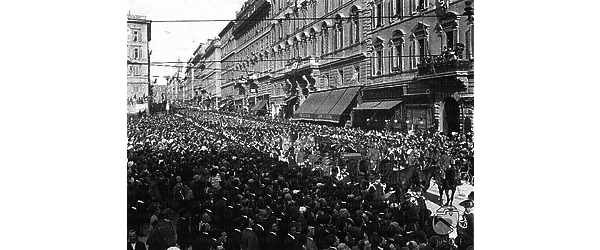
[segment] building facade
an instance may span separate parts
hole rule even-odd
[[[227,49],[225,44],[223,61],[224,71],[224,91],[230,93],[238,110],[258,110],[265,109],[272,117],[293,118],[294,113],[311,93],[331,89],[368,84],[366,76],[368,62],[365,52],[368,45],[364,30],[363,1],[334,0],[322,1],[281,1],[252,0],[245,3],[236,15],[236,20],[232,25],[228,25],[220,34],[222,41],[235,42],[231,49]]]
[[[233,111],[237,109],[234,104],[234,99],[238,99],[239,89],[234,87],[241,74],[234,68],[236,64],[235,60],[236,48],[236,41],[233,35],[233,27],[235,22],[231,21],[226,26],[219,34],[219,36],[221,43],[221,50],[222,54],[221,61],[221,78],[222,82],[221,87],[221,103],[219,106],[220,109],[229,111]]]
[[[473,129],[474,91],[474,26],[472,16],[473,0],[295,0],[248,0],[236,14],[236,20],[228,23],[219,35],[221,48],[221,108],[228,106],[230,111],[265,111],[273,118],[302,120],[375,129],[430,130],[449,132],[469,132]]]
[[[183,87],[183,102],[194,105],[200,105],[202,97],[201,94],[201,78],[203,65],[202,59],[204,55],[205,44],[201,43],[196,49],[190,58],[187,63],[182,81]]]
[[[469,17],[463,15],[466,6],[472,7],[472,1],[458,0],[439,1],[435,0],[381,0],[368,2],[371,19],[371,30],[366,33],[370,38],[370,55],[369,84],[363,88],[362,93],[365,104],[356,110],[356,115],[361,117],[359,126],[394,127],[409,130],[431,130],[447,132],[469,132],[473,129],[474,52],[473,41],[474,24]]]
[[[218,108],[222,97],[221,89],[222,81],[221,75],[222,69],[221,56],[222,58],[221,44],[220,39],[216,38],[217,39],[209,39],[205,50],[201,58],[200,66],[197,70],[200,72],[199,81],[200,81],[199,85],[202,107],[209,109],[214,109]]]
[[[149,43],[151,39],[151,21],[147,20],[145,16],[128,15],[127,28],[128,32],[127,45],[127,113],[136,113],[140,111],[149,111],[149,97],[151,94],[149,90],[150,82],[150,62]]]

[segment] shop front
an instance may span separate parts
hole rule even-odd
[[[314,92],[309,94],[308,96],[296,111],[294,112],[293,119],[298,120],[321,122],[338,125],[344,125],[347,121],[351,121],[351,110],[358,104],[357,97],[361,88],[360,86],[354,86],[352,87],[348,87]]]
[[[365,87],[362,91],[362,96],[363,102],[353,110],[355,118],[354,126],[366,129],[370,129],[381,130],[385,129],[390,130],[401,130],[405,129],[402,105],[402,97],[404,94],[405,85],[387,86],[380,86],[375,85]]]

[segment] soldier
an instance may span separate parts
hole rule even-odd
[[[419,159],[417,155],[416,150],[410,149],[409,149],[407,153],[409,155],[407,159],[407,165],[410,167],[414,167],[419,165]]]
[[[462,219],[459,223],[459,225],[462,230],[459,230],[459,234],[467,235],[470,239],[474,237],[474,202],[471,200],[466,200],[458,204],[465,208],[465,211],[463,215]]]

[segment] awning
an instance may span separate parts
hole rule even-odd
[[[361,87],[352,87],[348,88],[336,89],[326,91],[313,93],[306,99],[298,110],[294,114],[294,119],[305,120],[324,121],[338,123],[342,115],[350,112],[346,112],[346,111],[358,93]]]
[[[332,109],[330,110],[328,119],[335,122],[339,122],[340,118],[345,112],[348,108],[349,106],[356,97],[361,87],[350,87],[352,88],[347,88],[343,94],[340,99]]]
[[[262,100],[255,105],[251,110],[252,111],[257,111],[264,108],[266,105],[268,101],[269,100],[263,99],[265,100]]]
[[[323,92],[317,93],[316,99],[314,101],[305,111],[307,113],[314,114],[323,104],[327,99],[330,93],[329,91],[325,91],[327,92]],[[314,118],[312,115],[311,118]]]
[[[354,110],[371,110],[376,109],[376,107],[382,102],[365,102],[354,108]]]
[[[314,114],[313,118],[316,120],[339,122],[339,117],[332,117],[330,114],[331,110],[334,108],[344,95],[347,89],[335,89],[337,90],[332,90],[329,94],[328,98],[324,101],[320,108],[315,111]],[[347,106],[349,103],[345,105]]]
[[[362,104],[355,108],[353,109],[356,110],[387,110],[392,108],[402,102],[403,101],[384,101],[380,102],[366,102]]]

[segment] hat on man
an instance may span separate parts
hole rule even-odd
[[[459,205],[464,207],[466,208],[470,208],[474,207],[474,202],[471,200],[466,200],[460,203],[459,204]]]

